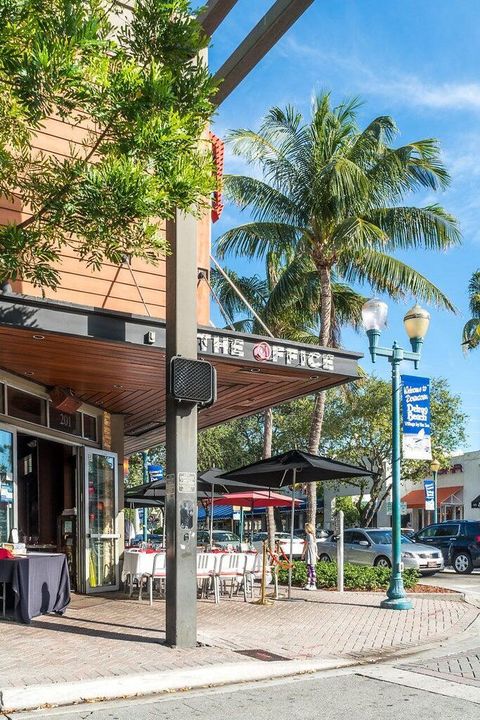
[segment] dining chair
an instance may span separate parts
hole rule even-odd
[[[217,570],[215,574],[216,591],[219,602],[222,587],[226,593],[226,587],[227,581],[230,581],[230,589],[229,596],[232,597],[234,588],[238,588],[239,582],[244,578],[244,574],[246,561],[246,553],[227,553],[221,555]]]
[[[142,574],[140,581],[139,597],[139,601],[142,601],[142,591],[144,578],[147,581],[150,605],[153,606],[153,586],[155,581],[158,580],[160,585],[165,584],[166,574],[166,553],[156,553],[154,557],[152,572],[150,573],[147,572]]]
[[[215,602],[218,603],[217,590],[217,586],[214,580],[215,573],[218,561],[218,555],[211,553],[205,553],[197,553],[197,579],[200,583],[201,591],[201,597],[208,597],[209,588],[213,587]]]

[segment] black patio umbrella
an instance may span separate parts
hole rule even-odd
[[[221,469],[217,468],[211,468],[203,472],[197,474],[197,496],[199,500],[208,500],[211,508],[210,519],[210,544],[212,544],[213,522],[213,505],[215,496],[221,496],[246,489],[249,486],[243,482],[221,480],[220,476],[225,472]],[[130,488],[125,493],[125,503],[135,507],[156,507],[164,504],[166,493],[166,480],[162,479]],[[255,483],[255,488],[259,484]]]
[[[295,484],[299,482],[304,483],[371,476],[371,472],[361,467],[294,449],[272,457],[242,467],[219,475],[220,480],[236,481],[245,483],[252,486],[260,485],[278,489],[288,485],[292,485],[292,493],[289,582],[288,587],[288,598],[291,599],[292,562],[295,497]]]

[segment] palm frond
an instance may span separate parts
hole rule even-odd
[[[346,256],[342,257],[337,266],[339,274],[349,283],[368,283],[375,292],[386,293],[396,300],[410,296],[456,313],[456,308],[445,294],[422,274],[398,259],[374,249],[366,249],[350,257]]]
[[[464,325],[462,336],[462,345],[465,350],[470,350],[474,349],[480,345],[480,319],[472,318]]]
[[[450,247],[457,245],[461,242],[461,235],[455,218],[438,205],[432,205],[421,208],[417,207],[404,207],[378,208],[368,214],[369,220],[383,230],[388,238],[388,247],[393,250],[401,248],[418,247],[435,250],[444,250]]]
[[[221,258],[230,253],[237,256],[241,255],[259,258],[264,258],[273,247],[279,253],[288,253],[291,248],[297,245],[300,234],[299,230],[289,225],[278,223],[255,222],[239,226],[226,232],[216,240],[215,246],[217,255]]]
[[[254,220],[288,223],[296,225],[304,225],[304,219],[298,207],[292,199],[269,184],[260,180],[246,176],[226,175],[224,179],[224,188],[225,196],[243,210],[249,209]]]

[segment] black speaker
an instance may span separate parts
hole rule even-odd
[[[195,403],[202,406],[207,406],[213,404],[216,399],[216,370],[210,363],[205,361],[188,359],[180,356],[176,356],[171,359],[170,370],[170,393],[177,401],[181,401]]]

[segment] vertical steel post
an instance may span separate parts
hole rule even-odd
[[[295,489],[297,468],[293,468],[292,498],[291,513],[290,543],[289,563],[288,582],[288,599],[291,600],[292,580],[293,554],[294,521],[295,515]]]
[[[400,374],[400,364],[404,357],[403,350],[394,343],[393,350],[390,360],[392,367],[392,571],[390,583],[387,593],[387,598],[381,602],[381,607],[390,609],[407,610],[413,607],[412,603],[406,596],[403,583],[401,553],[401,489],[400,485],[401,475],[401,439],[400,416],[401,387]]]
[[[433,519],[433,523],[436,524],[437,522],[437,515],[438,517],[437,508],[437,481],[438,471],[434,470],[436,471],[433,471],[434,491],[434,502]]]
[[[344,511],[339,510],[336,515],[336,526],[337,548],[337,591],[340,592],[344,592]]]
[[[143,482],[144,484],[148,483],[148,451],[142,451],[142,470]],[[147,543],[148,537],[148,509],[145,507],[143,510],[143,541]]]
[[[167,222],[167,239],[170,251],[166,259],[166,461],[167,468],[166,485],[166,640],[169,645],[181,647],[194,647],[196,643],[197,624],[196,619],[196,551],[197,507],[196,476],[197,470],[197,405],[192,403],[179,403],[170,395],[169,386],[170,361],[177,354],[189,359],[197,359],[197,319],[196,296],[197,264],[197,222],[194,217],[177,211],[175,219]]]

